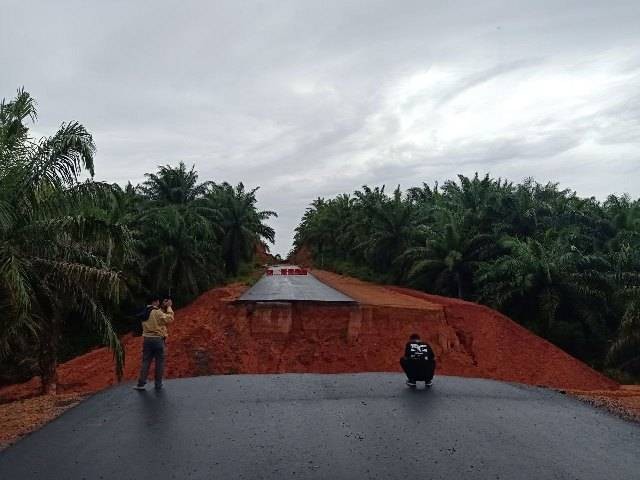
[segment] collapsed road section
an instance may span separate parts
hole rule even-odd
[[[438,362],[437,374],[487,378],[566,389],[595,390],[618,389],[616,383],[498,312],[484,306],[403,288],[372,284],[326,271],[313,270],[313,278],[348,297],[353,302],[287,301],[238,301],[248,289],[245,285],[234,284],[209,290],[176,312],[176,320],[172,325],[166,362],[168,379],[210,374],[400,372],[399,360],[408,335],[417,331],[434,348]],[[58,371],[58,393],[91,393],[116,384],[118,380],[111,366],[113,355],[107,348],[98,348],[60,365]],[[140,338],[128,334],[121,339],[127,360],[124,370],[124,380],[135,380],[139,374],[142,343]],[[0,401],[29,397],[39,392],[39,378],[35,377],[27,383],[0,388]],[[273,276],[280,274],[274,269]]]

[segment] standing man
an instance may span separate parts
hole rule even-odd
[[[167,325],[174,320],[174,313],[172,309],[172,299],[164,299],[159,307],[155,305],[150,312],[148,319],[142,323],[143,331],[143,349],[142,364],[139,377],[138,382],[134,389],[139,390],[145,390],[146,383],[151,361],[155,360],[155,389],[160,390],[162,386],[164,368],[165,348],[166,339],[168,335]]]
[[[425,386],[429,388],[432,384],[432,379],[434,375],[436,363],[435,360],[435,355],[431,347],[426,343],[421,341],[419,334],[415,333],[410,336],[409,341],[406,345],[404,357],[400,358],[400,363],[407,377],[407,385],[412,388],[416,388],[416,381],[425,381]]]

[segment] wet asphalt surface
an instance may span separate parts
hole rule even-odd
[[[270,276],[264,275],[248,290],[239,297],[238,301],[242,302],[305,301],[343,303],[355,303],[355,300],[325,284],[321,282],[311,274],[305,275],[274,275]]]
[[[97,394],[0,454],[0,479],[10,479],[354,479],[619,479],[640,479],[640,427],[554,391],[486,380],[436,376],[432,389],[408,390],[400,374],[354,374],[336,375],[290,374],[219,376],[167,381],[164,392],[135,392],[128,384]]]

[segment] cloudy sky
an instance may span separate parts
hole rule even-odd
[[[96,178],[119,182],[138,182],[158,165],[182,161],[196,165],[202,178],[260,187],[260,207],[278,211],[276,252],[287,254],[295,225],[312,198],[357,190],[362,184],[410,187],[477,171],[518,181],[531,175],[540,181],[557,181],[583,195],[603,198],[611,192],[640,196],[640,2],[636,0],[518,1],[302,1],[53,1],[2,0],[2,27],[0,31],[0,97],[11,97],[22,84],[38,100],[40,116],[35,131],[42,135],[52,133],[62,120],[79,120],[93,133],[98,149]]]

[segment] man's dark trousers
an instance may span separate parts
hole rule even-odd
[[[405,357],[401,357],[400,363],[409,381],[414,383],[417,381],[424,381],[428,382],[432,380],[435,370],[435,360],[419,360],[409,359]]]
[[[138,385],[143,387],[146,383],[152,359],[155,361],[155,388],[162,388],[162,383],[164,368],[165,346],[165,339],[161,337],[144,337],[143,344],[143,357],[140,377],[138,380]]]

